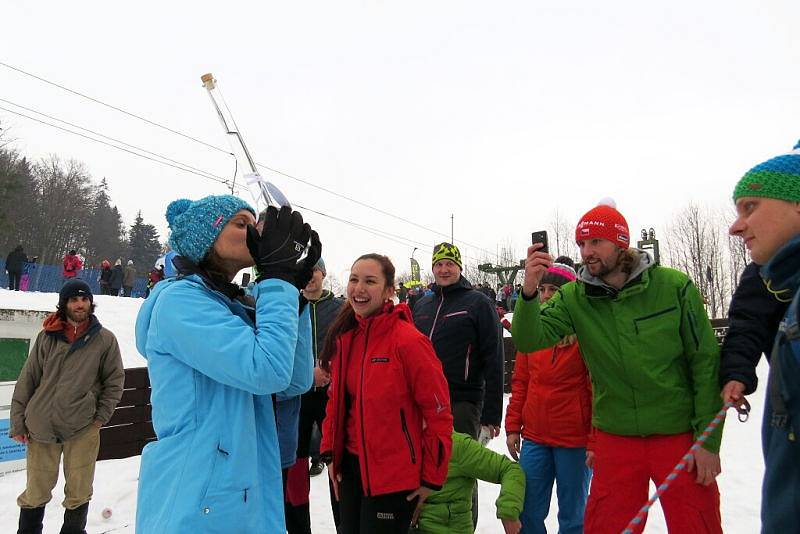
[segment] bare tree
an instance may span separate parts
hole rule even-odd
[[[552,214],[548,227],[549,247],[551,255],[555,258],[559,256],[567,256],[574,259],[578,256],[576,248],[574,231],[575,225],[569,222],[558,207]]]
[[[727,229],[724,219],[719,211],[691,204],[675,215],[668,228],[666,254],[661,254],[666,259],[665,263],[688,274],[698,288],[703,297],[707,309],[711,317],[721,317],[726,315],[732,288],[730,246],[725,237]]]

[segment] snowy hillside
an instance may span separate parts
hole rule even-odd
[[[723,526],[726,533],[749,534],[759,531],[760,488],[763,466],[760,448],[760,423],[767,369],[765,362],[758,369],[762,385],[760,391],[750,399],[754,409],[748,424],[739,423],[731,412],[725,431],[722,450],[723,472],[718,480],[722,497]],[[133,533],[135,513],[139,457],[126,459],[102,461],[98,463],[87,531],[92,534],[105,533]],[[126,368],[143,366],[146,362],[136,351],[134,341],[134,326],[136,314],[143,300],[102,296],[96,296],[98,319],[118,337]],[[0,478],[0,532],[15,532],[17,523],[18,511],[15,498],[25,487],[25,472],[19,472]],[[311,491],[312,526],[316,534],[334,533],[329,503],[326,474],[312,478]],[[57,299],[57,294],[18,293],[0,289],[0,309],[19,309],[54,310]],[[494,534],[502,531],[499,521],[495,519],[494,503],[500,488],[480,482],[480,518],[477,532],[481,534]],[[57,486],[45,517],[45,533],[57,533],[60,529],[63,510],[60,504],[63,498],[63,476]],[[645,533],[666,533],[666,528],[658,505],[651,515]],[[557,532],[555,495],[550,516],[547,521],[548,531]],[[505,452],[504,436],[491,441],[490,447],[497,452]],[[104,519],[100,513],[105,507],[112,510],[111,518]]]

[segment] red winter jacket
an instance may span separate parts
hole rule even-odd
[[[75,277],[77,273],[82,267],[82,263],[80,259],[77,255],[69,255],[69,254],[64,257],[63,264],[63,271],[62,275],[65,277]]]
[[[359,318],[357,329],[346,332],[337,338],[337,352],[330,361],[331,381],[321,446],[322,456],[331,458],[329,466],[333,474],[340,474],[346,439],[345,426],[347,418],[345,384],[346,371],[351,358],[360,358],[361,366],[357,397],[352,401],[356,425],[360,427],[361,443],[358,456],[365,495],[372,496],[417,489],[421,484],[439,490],[446,479],[452,444],[452,421],[448,387],[439,361],[429,340],[415,328],[408,305],[388,303],[383,311],[366,319]],[[352,338],[357,330],[362,330],[367,347],[356,355],[351,350]]]
[[[506,432],[521,432],[523,437],[545,445],[557,447],[588,447],[591,451],[591,406],[592,398],[591,383],[577,343],[556,346],[531,353],[517,353],[512,380],[512,393],[505,419]]]

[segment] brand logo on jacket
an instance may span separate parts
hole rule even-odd
[[[370,361],[372,362],[370,363],[387,363],[391,362],[389,357],[372,357]]]

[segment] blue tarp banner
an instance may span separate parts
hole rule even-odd
[[[10,419],[0,419],[0,463],[5,462],[25,459],[26,455],[26,446],[11,439],[8,436],[10,425]]]

